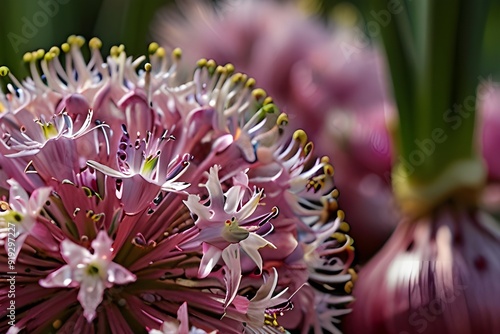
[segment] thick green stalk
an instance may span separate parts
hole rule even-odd
[[[451,2],[422,0],[403,7],[403,12],[397,15],[387,27],[382,30],[382,36],[392,77],[395,97],[400,119],[397,137],[399,152],[393,174],[394,190],[404,209],[411,206],[411,210],[426,210],[435,206],[438,202],[462,192],[463,189],[476,189],[481,186],[484,178],[484,171],[480,162],[475,156],[473,135],[475,114],[475,98],[478,82],[480,50],[489,1],[474,2],[469,0],[459,0]],[[373,0],[376,6],[387,6],[391,0]],[[405,39],[405,26],[410,26],[412,30],[411,39]],[[412,50],[418,59],[412,60],[408,50]]]

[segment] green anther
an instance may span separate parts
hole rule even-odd
[[[1,66],[0,69],[0,76],[2,76],[3,77],[8,75],[10,71],[8,67],[6,66]]]
[[[153,42],[149,44],[148,48],[148,52],[149,54],[153,54],[158,50],[159,46],[159,44],[155,42]]]
[[[141,173],[141,174],[145,175],[149,175],[156,167],[158,162],[158,156],[148,156],[145,160]]]
[[[46,123],[44,124],[40,121],[36,121],[36,123],[37,123],[41,126],[43,134],[46,139],[50,139],[56,137],[58,134],[57,128],[51,123]]]
[[[87,272],[90,276],[94,276],[99,274],[99,268],[96,266],[92,264],[89,264],[87,268]]]
[[[277,113],[279,110],[276,105],[272,104],[267,104],[262,107],[263,111],[269,114]]]

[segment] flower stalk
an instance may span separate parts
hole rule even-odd
[[[478,69],[482,38],[489,2],[476,3],[464,0],[452,4],[435,1],[420,1],[414,4],[402,3],[403,11],[395,16],[393,22],[381,31],[393,82],[394,93],[399,113],[399,125],[395,140],[400,156],[394,161],[393,178],[394,189],[402,210],[413,216],[419,216],[448,198],[460,197],[464,190],[475,192],[483,187],[485,172],[475,151],[473,137],[476,107],[476,91],[479,73]],[[388,5],[387,0],[374,0],[377,7]],[[461,173],[450,173],[450,170],[461,170]],[[429,192],[433,198],[428,198]]]

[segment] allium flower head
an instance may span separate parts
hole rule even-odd
[[[9,72],[8,94],[0,94],[0,174],[9,181],[0,181],[2,242],[6,240],[4,225],[16,225],[16,324],[7,323],[5,307],[1,312],[0,332],[18,333],[74,332],[79,333],[264,333],[291,330],[336,332],[337,317],[350,311],[343,306],[353,299],[344,293],[352,288],[353,247],[343,213],[337,206],[338,191],[333,184],[333,168],[327,157],[314,157],[314,147],[302,129],[286,136],[287,114],[281,113],[264,90],[255,87],[255,80],[242,73],[235,73],[232,64],[218,65],[212,60],[200,59],[195,67],[192,79],[186,80],[177,72],[182,52],[175,48],[170,55],[155,43],[150,44],[148,57],[130,58],[121,45],[111,48],[110,56],[103,58],[100,52],[101,42],[95,38],[89,41],[91,53],[89,61],[82,56],[83,37],[72,36],[59,48],[25,54],[32,76],[21,82]],[[1,275],[0,304],[9,304],[7,276]],[[0,250],[0,270],[8,273],[9,246]],[[0,71],[5,76],[9,71],[3,66]]]

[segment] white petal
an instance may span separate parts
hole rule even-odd
[[[84,315],[89,323],[95,318],[96,314],[96,309],[102,301],[103,297],[104,288],[105,288],[103,283],[98,276],[88,276],[81,282],[78,298],[79,301],[84,310]]]
[[[204,220],[208,220],[211,218],[212,214],[209,209],[209,208],[204,205],[200,203],[200,197],[197,195],[189,195],[187,200],[183,201],[186,206],[187,206],[191,213],[197,215],[200,219]]]
[[[75,243],[68,239],[66,239],[61,242],[61,254],[66,262],[71,266],[75,266],[78,264],[83,263],[85,259],[91,258],[91,253],[85,248]]]
[[[262,258],[258,250],[263,247],[268,245],[274,248],[276,248],[274,245],[255,233],[249,233],[249,237],[239,242],[241,246],[245,252],[252,260],[256,264],[260,271],[262,271]]]
[[[224,303],[226,307],[232,303],[237,294],[242,277],[241,273],[241,269],[240,250],[238,244],[231,244],[222,251],[222,257],[226,265],[226,272],[225,276],[226,284],[226,295]]]
[[[72,270],[69,265],[64,265],[64,266],[48,275],[45,279],[40,279],[39,284],[43,287],[47,288],[58,287],[68,287],[77,284],[73,279]]]
[[[198,273],[198,278],[205,278],[210,273],[221,257],[222,251],[216,247],[205,243],[203,245],[204,250],[203,251],[203,256],[200,265]]]
[[[108,235],[106,231],[100,230],[96,238],[92,242],[92,247],[94,250],[94,256],[106,262],[110,262],[112,254],[112,245],[113,241]]]
[[[137,277],[132,273],[122,266],[116,263],[112,262],[110,263],[109,263],[107,272],[108,274],[108,282],[115,284],[125,284],[130,283],[136,281]]]
[[[29,214],[33,216],[34,216],[38,215],[43,206],[47,200],[47,199],[51,193],[52,189],[51,187],[44,187],[34,190],[29,200],[28,209]]]
[[[11,209],[18,212],[25,213],[28,206],[29,199],[26,191],[22,188],[18,182],[13,179],[10,179],[6,181],[10,185],[9,196],[9,201]]]
[[[89,160],[88,162],[87,160],[87,165],[101,172],[106,175],[116,178],[128,178],[134,175],[127,175],[113,169],[107,166],[95,161]]]

